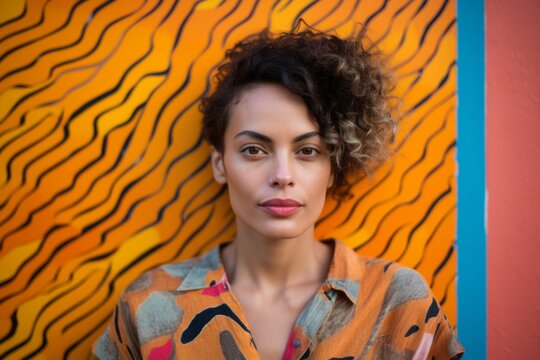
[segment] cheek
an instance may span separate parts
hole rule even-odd
[[[254,197],[261,185],[260,177],[258,173],[252,169],[248,169],[240,165],[240,162],[236,162],[232,161],[227,168],[229,171],[227,172],[228,176],[228,187],[231,205],[236,210],[241,210],[242,207],[251,206],[256,200]]]
[[[311,174],[315,174],[317,175],[307,177],[306,182],[310,190],[309,191],[313,193],[326,193],[327,188],[330,180],[331,173],[329,168],[323,166],[315,171],[311,170]]]

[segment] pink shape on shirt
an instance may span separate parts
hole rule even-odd
[[[283,355],[282,360],[290,360],[292,357],[295,351],[295,348],[293,344],[294,344],[295,336],[294,330],[291,330],[291,332]]]
[[[172,348],[172,341],[170,338],[169,341],[165,344],[161,346],[154,348],[150,351],[148,359],[151,360],[165,360],[169,359],[171,354]]]
[[[226,275],[226,273],[224,273],[222,277],[218,283],[213,286],[210,287],[203,290],[201,294],[206,295],[215,296],[213,297],[219,296],[219,294],[228,290],[228,283]]]

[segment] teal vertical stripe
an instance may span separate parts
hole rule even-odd
[[[457,285],[458,309],[458,337],[466,349],[464,359],[486,359],[486,348],[487,344],[486,321],[486,226],[485,221],[486,207],[485,200],[486,192],[485,169],[485,21],[484,0],[457,0],[457,29],[458,33],[457,74],[458,123],[457,140],[458,186],[457,193],[458,210],[457,215],[458,281]]]

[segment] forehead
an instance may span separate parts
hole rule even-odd
[[[233,136],[238,132],[244,130],[250,130],[262,132],[273,133],[276,135],[296,134],[318,130],[318,125],[309,113],[308,109],[302,99],[285,88],[279,85],[271,84],[258,84],[249,87],[242,92],[238,100],[232,105],[226,135]]]

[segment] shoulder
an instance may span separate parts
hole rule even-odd
[[[385,358],[390,345],[395,349],[405,349],[416,356],[431,358],[455,359],[460,357],[464,350],[454,333],[452,327],[441,306],[435,297],[423,275],[414,269],[398,263],[384,259],[358,255],[359,261],[363,267],[361,282],[361,288],[365,296],[363,300],[373,307],[377,317],[378,336],[374,346],[375,358]]]
[[[405,303],[415,300],[427,299],[432,296],[430,288],[422,274],[414,269],[392,261],[384,259],[358,255],[360,261],[364,267],[363,281],[367,284],[372,284],[377,287],[380,293],[384,293],[384,303],[389,311]]]
[[[144,272],[129,284],[120,296],[120,300],[129,303],[136,303],[152,294],[165,293],[173,293],[179,287],[190,272],[200,261],[202,257],[197,257],[173,263],[167,263],[153,268]]]

